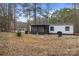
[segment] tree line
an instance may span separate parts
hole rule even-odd
[[[12,3],[0,3],[0,31],[5,31],[9,32],[17,30],[16,29],[17,18],[18,20],[20,16],[21,17],[24,17],[26,20],[26,30],[29,30],[29,26],[33,24],[37,24],[35,25],[40,24],[45,24],[43,25],[50,24],[59,24],[64,23],[68,24],[68,23],[76,25],[75,26],[75,30],[79,31],[77,30],[79,30],[78,24],[79,25],[78,21],[79,23],[79,16],[78,18],[79,13],[79,9],[76,9],[76,4],[72,4],[73,8],[64,8],[57,10],[58,9],[55,10],[52,5],[52,8],[51,6],[52,2],[51,4],[47,3],[41,4],[43,3],[14,3],[16,4]]]
[[[51,9],[51,4],[45,3],[47,4],[44,4],[46,8],[42,7],[44,5],[42,4],[26,4],[24,5],[28,5],[24,7],[26,17],[28,17],[27,22],[27,26],[29,29],[28,25],[34,24],[38,25],[39,24],[45,24],[43,25],[48,24],[64,24],[62,23],[67,24],[73,24],[75,32],[79,32],[79,16],[78,18],[79,14],[79,8],[78,10],[79,6],[78,4],[72,4],[72,7],[68,8],[62,8],[58,10],[57,9],[55,10],[54,11],[53,6]],[[76,6],[77,6],[77,7],[76,8]],[[27,14],[27,12],[28,12],[28,13]],[[31,19],[32,19],[32,20],[31,21]]]

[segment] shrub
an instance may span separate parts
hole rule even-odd
[[[28,31],[25,31],[25,34],[28,34]]]
[[[17,32],[17,36],[20,37],[21,37],[21,32]]]
[[[62,32],[60,31],[57,32],[58,37],[61,37],[62,36]]]

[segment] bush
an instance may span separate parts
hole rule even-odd
[[[20,37],[21,37],[21,32],[17,32],[17,36]]]
[[[58,33],[57,31],[58,37],[60,37],[62,36],[62,32],[60,30]]]
[[[28,31],[25,31],[25,34],[28,34]]]

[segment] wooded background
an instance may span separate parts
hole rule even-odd
[[[26,18],[26,22],[24,23],[27,31],[29,31],[29,26],[34,24],[37,25],[44,24],[42,25],[55,24],[73,24],[74,26],[74,28],[75,32],[79,32],[79,4],[78,3],[74,3],[73,2],[72,7],[68,8],[64,8],[57,10],[58,9],[54,9],[52,8],[54,7],[50,8],[51,4],[49,3],[44,3],[44,4],[46,8],[45,10],[42,6],[44,5],[41,3],[0,3],[0,31],[5,32],[15,32],[16,29],[17,31],[17,26],[18,22],[17,24],[18,21],[16,20],[19,20],[19,17],[23,17]],[[52,11],[54,12],[51,12]]]

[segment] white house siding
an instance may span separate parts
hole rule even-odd
[[[60,31],[64,34],[73,34],[74,33],[73,26],[74,25],[50,25],[49,28],[49,33],[58,33],[56,32]],[[69,31],[65,31],[65,27],[68,26],[69,26],[70,30],[69,28]],[[54,27],[54,31],[50,31],[50,27]]]

